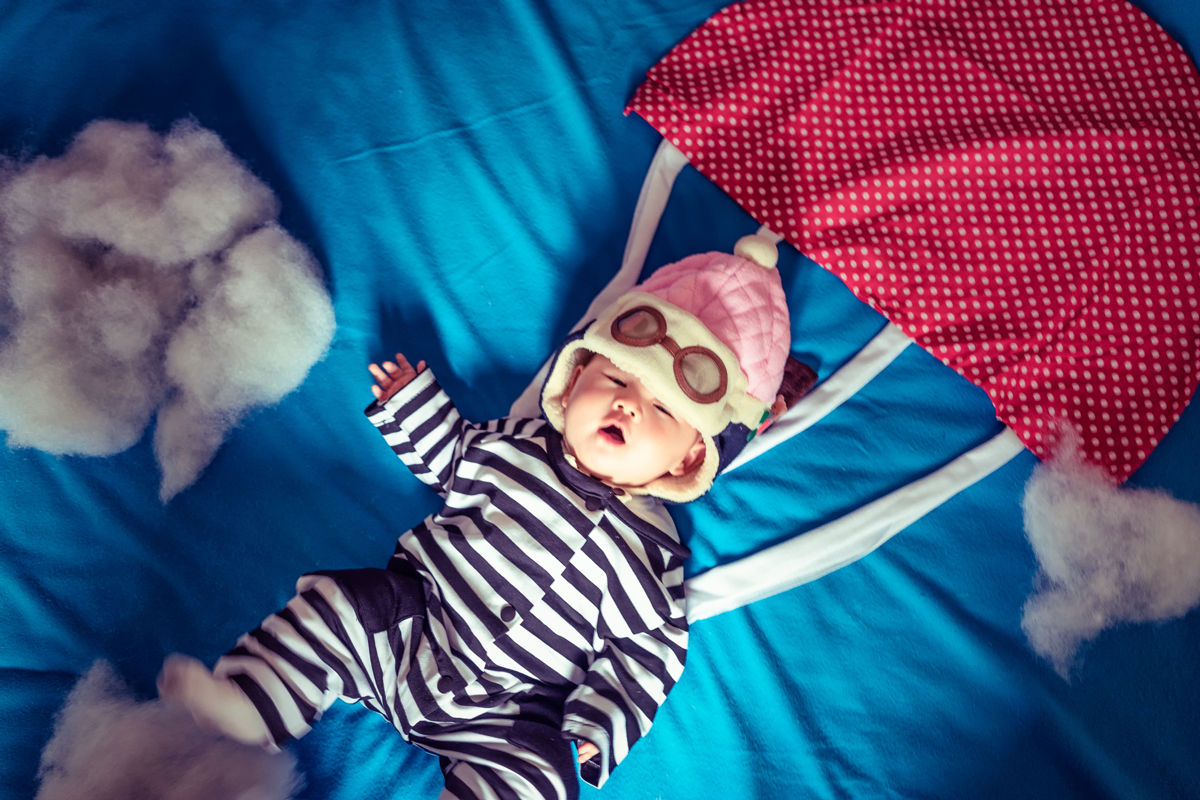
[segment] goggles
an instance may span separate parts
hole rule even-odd
[[[614,340],[626,346],[642,348],[661,344],[672,355],[674,376],[681,391],[692,401],[704,405],[715,403],[724,397],[728,384],[728,377],[725,366],[717,354],[708,348],[701,346],[680,347],[667,333],[666,321],[660,310],[647,306],[638,306],[623,313],[614,320],[611,327],[611,335]]]

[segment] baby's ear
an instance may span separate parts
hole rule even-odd
[[[580,375],[584,369],[584,365],[576,365],[573,370],[566,387],[560,398],[560,403],[563,409],[566,408],[571,394],[576,383]]]
[[[680,476],[689,472],[703,462],[706,452],[706,447],[704,443],[703,438],[698,436],[697,441],[677,466],[668,471],[671,476]]]

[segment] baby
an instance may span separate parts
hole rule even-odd
[[[740,239],[734,254],[701,254],[662,268],[566,341],[553,362],[541,396],[545,419],[506,418],[479,425],[463,420],[422,361],[414,368],[403,355],[372,369],[375,399],[365,412],[403,463],[445,499],[444,508],[401,536],[388,568],[318,572],[301,577],[295,597],[218,661],[211,674],[198,660],[169,656],[158,681],[161,696],[186,707],[202,726],[269,749],[304,734],[334,699],[360,703],[387,718],[406,739],[440,756],[446,783],[442,798],[577,798],[576,758],[583,779],[599,787],[643,734],[683,670],[687,644],[683,566],[687,554],[661,501],[685,502],[700,496],[770,414],[781,383],[790,343],[787,311],[770,240],[754,236]]]

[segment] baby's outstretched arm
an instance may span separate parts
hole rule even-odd
[[[381,366],[374,363],[370,364],[369,370],[377,382],[371,388],[376,400],[381,403],[385,402],[411,381],[426,368],[426,361],[420,361],[414,369],[403,354],[397,353],[395,362],[385,361]]]

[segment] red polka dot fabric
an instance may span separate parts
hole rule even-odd
[[[1057,419],[1068,419],[1080,432],[1090,457],[1122,480],[1138,467],[1177,419],[1196,387],[1200,330],[1197,197],[1200,88],[1194,68],[1179,45],[1141,11],[1126,2],[963,0],[876,3],[847,0],[752,0],[723,9],[655,65],[627,109],[644,117],[755,218],[844,280],[859,298],[881,311],[924,348],[989,393],[999,417],[1039,456],[1045,455]]]

